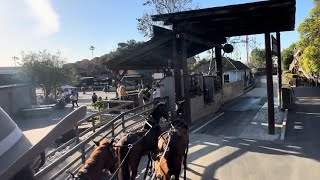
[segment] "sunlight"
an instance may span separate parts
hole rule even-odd
[[[297,155],[301,154],[301,153],[293,151],[280,149],[270,147],[262,146],[258,146],[265,149],[281,152],[284,153],[288,153]]]
[[[304,112],[297,112],[295,113],[300,114],[313,115],[320,115],[320,113],[316,113]]]
[[[190,158],[191,160],[196,153],[197,155],[195,156],[200,157],[188,163],[188,168],[191,169],[193,170],[191,172],[189,169],[188,173],[192,174],[192,177],[196,177],[193,179],[201,179],[200,177],[203,175],[208,167],[209,166],[219,161],[224,158],[229,156],[235,152],[239,150],[239,148],[232,147],[228,146],[227,146],[214,150],[211,148],[206,149],[206,151],[204,152],[198,152],[191,155],[190,154]],[[195,147],[190,148],[194,153],[195,151],[195,149],[201,149],[205,146],[202,145],[199,145],[199,147]],[[201,156],[199,156],[199,153],[201,153]]]

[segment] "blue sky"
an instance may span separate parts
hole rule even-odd
[[[20,57],[21,51],[36,51],[46,49],[52,52],[60,50],[69,63],[92,57],[89,48],[91,45],[95,46],[94,56],[100,56],[116,48],[118,43],[131,39],[140,40],[147,40],[137,30],[137,23],[136,18],[141,17],[146,8],[142,6],[142,0],[123,0],[119,1],[109,0],[12,0],[0,0],[0,66],[14,66],[12,59],[13,56]],[[255,2],[258,0],[193,0],[201,8],[203,8],[250,2]],[[297,0],[296,27],[307,17],[313,6],[312,0]],[[282,32],[282,48],[286,48],[293,42],[298,41],[298,33],[295,31],[291,32]],[[243,45],[239,45],[233,57],[244,59],[245,55]],[[264,37],[257,34],[256,39],[263,49],[264,46]]]

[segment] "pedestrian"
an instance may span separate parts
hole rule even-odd
[[[76,103],[77,107],[79,107],[77,102],[78,100],[78,98],[77,93],[73,92],[73,93],[70,97],[72,104],[72,108],[76,107],[75,106]]]
[[[138,98],[139,106],[145,105],[149,100],[149,98],[147,97],[145,89],[141,89],[139,93],[138,94]]]
[[[126,89],[125,91],[125,86],[120,84],[118,84],[117,92],[120,100],[126,100],[127,96]]]
[[[96,102],[98,98],[96,94],[97,93],[93,93],[92,98],[92,102],[95,103]]]
[[[157,84],[154,89],[153,94],[153,100],[157,100],[161,98],[160,87],[160,86],[161,85]]]
[[[103,92],[107,93],[107,87],[105,86],[104,85]]]

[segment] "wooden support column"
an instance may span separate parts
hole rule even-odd
[[[182,56],[181,63],[182,61],[183,75],[184,95],[185,103],[184,115],[185,123],[189,125],[191,125],[191,112],[190,101],[189,86],[189,82],[188,78],[189,78],[188,72],[187,61],[187,47],[185,34],[181,34],[181,44]]]
[[[278,56],[277,60],[278,68],[277,66],[278,82],[278,101],[279,109],[283,108],[282,107],[282,78],[281,57],[281,47],[280,32],[276,32],[277,46],[277,58]]]
[[[179,34],[174,33],[172,40],[173,46],[173,56],[172,54],[173,60],[174,71],[175,87],[176,101],[179,100],[181,100],[181,77],[180,68],[181,66],[178,58],[177,45],[177,37],[179,37]]]
[[[271,51],[270,36],[270,32],[266,32],[268,33],[265,33],[265,46],[266,64],[266,68],[267,86],[268,104],[268,126],[269,134],[273,134],[275,133],[275,129],[274,110],[274,105],[273,86],[272,67],[273,67],[272,60]]]
[[[223,80],[222,75],[223,74],[222,71],[222,61],[221,48],[219,48],[215,47],[216,64],[217,66],[217,76],[221,77],[220,78],[221,83],[220,84],[222,89],[223,82],[221,81]]]

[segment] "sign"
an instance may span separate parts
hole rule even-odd
[[[271,42],[272,46],[272,55],[273,55],[277,56],[278,54],[277,47],[278,47],[276,38],[272,35],[271,36],[272,44]]]

